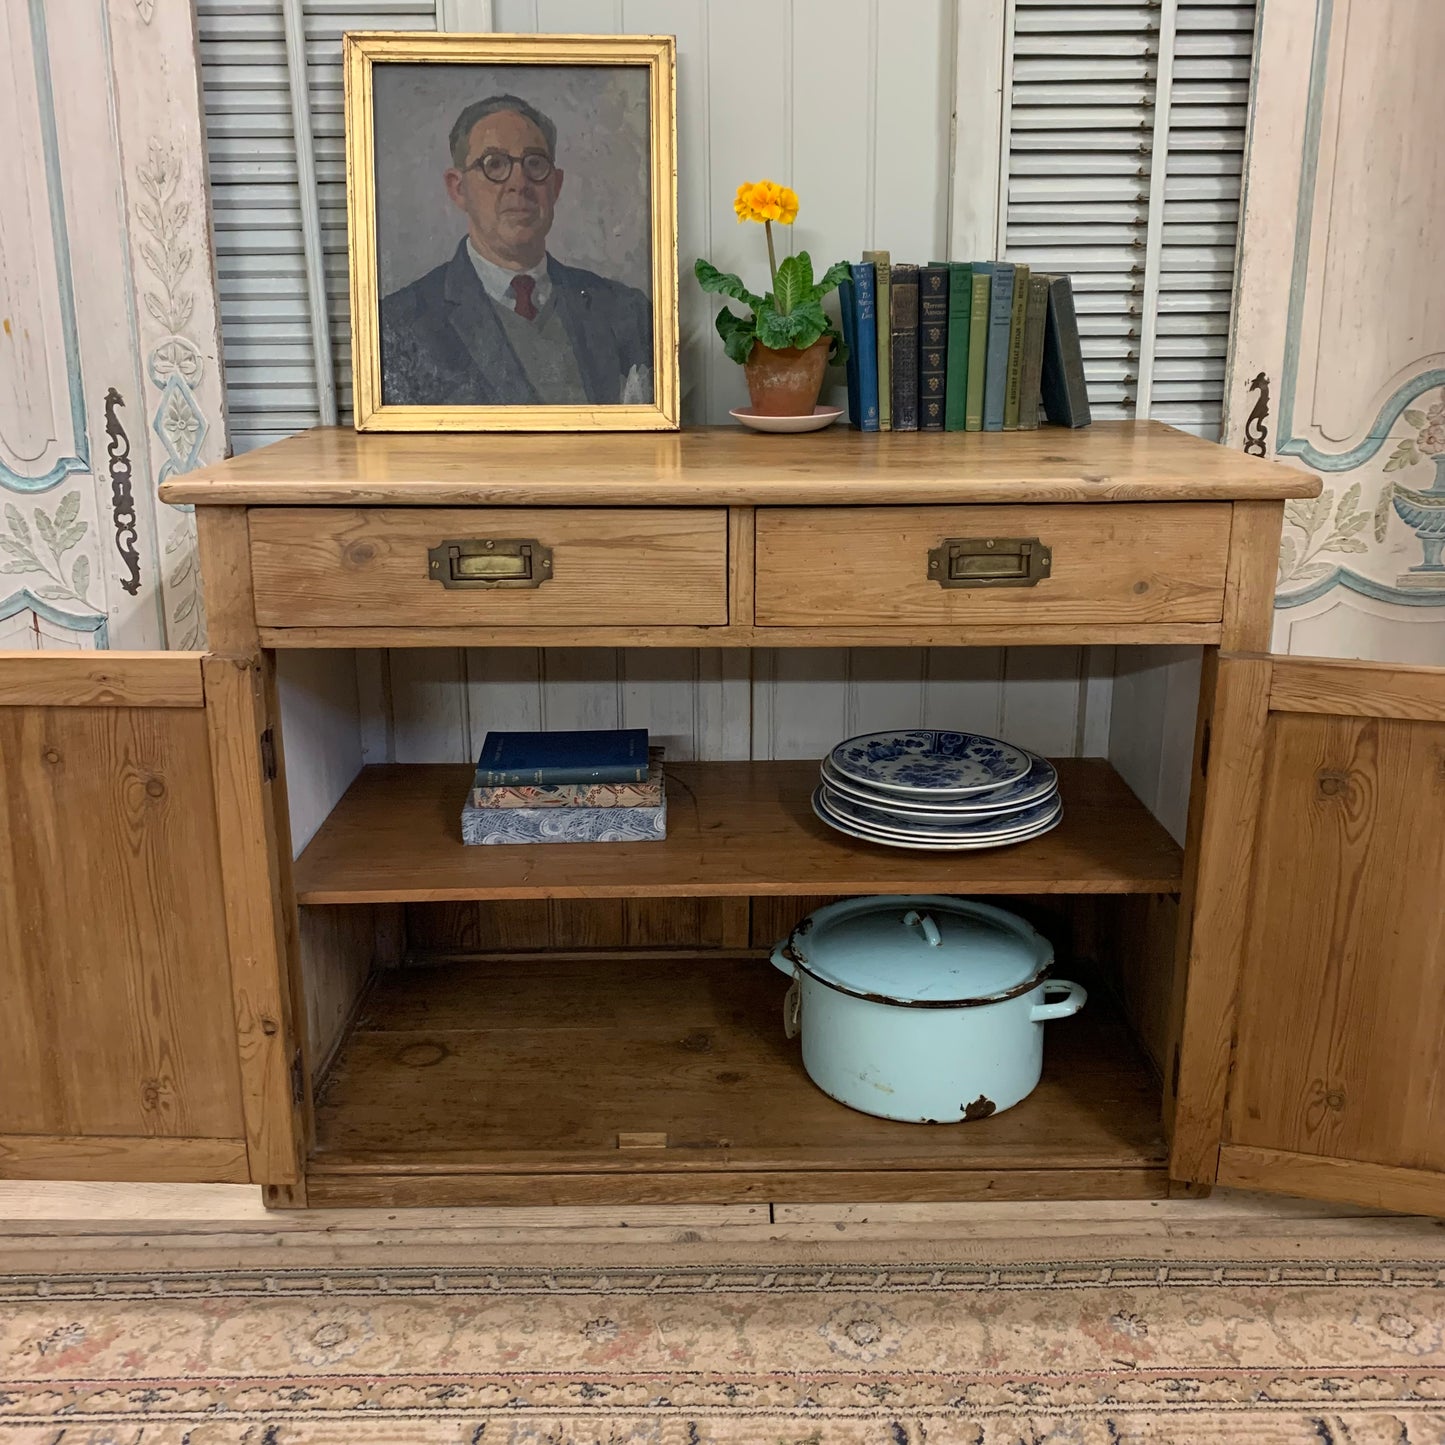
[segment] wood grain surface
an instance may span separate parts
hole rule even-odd
[[[302,904],[524,898],[576,899],[891,892],[1047,893],[1052,892],[1148,893],[1177,891],[1180,883],[1181,851],[1106,762],[1099,760],[1058,759],[1064,818],[1056,830],[1027,843],[974,853],[923,852],[858,843],[817,820],[808,802],[818,779],[815,762],[683,763],[668,766],[668,836],[664,841],[618,845],[593,844],[466,846],[460,842],[460,812],[473,769],[454,765],[384,765],[366,768],[296,862],[297,897]]]
[[[767,508],[757,511],[756,622],[761,626],[816,626],[1002,623],[1207,623],[1221,620],[1232,511],[1226,504],[1179,503],[1171,505]],[[949,538],[1036,538],[1053,550],[1049,574],[1032,586],[944,588],[930,573],[929,553]]]
[[[1330,714],[1445,722],[1445,667],[1402,667],[1394,664],[1361,662],[1343,663],[1334,661],[1314,663],[1307,659],[1290,659],[1287,665],[1276,668],[1271,690],[1270,707],[1277,711]]]
[[[597,962],[561,958],[408,969],[380,974],[317,1104],[317,1149],[307,1173],[313,1199],[322,1178],[423,1174],[646,1175],[809,1171],[1160,1171],[1163,1155],[1154,1079],[1121,1020],[1102,996],[1047,1036],[1044,1078],[1035,1094],[1015,1108],[974,1124],[930,1128],[876,1119],[840,1105],[815,1088],[802,1069],[799,1045],[783,1036],[781,1006],[788,981],[765,960]],[[619,1138],[662,1135],[665,1145],[636,1149]],[[829,1197],[826,1181],[801,1197]],[[699,1179],[697,1197],[713,1197]]]
[[[728,621],[728,514],[724,508],[668,509],[509,509],[261,508],[250,512],[251,561],[258,621],[266,627],[385,626],[538,626],[555,628],[637,624],[714,625]],[[446,540],[530,539],[552,549],[551,574],[536,588],[452,589],[429,574],[428,551]]]
[[[243,1134],[222,877],[206,712],[198,708],[98,706],[0,707],[0,984],[1,1134],[234,1139]],[[196,661],[177,658],[179,670]]]
[[[160,490],[162,501],[203,505],[524,506],[620,506],[730,504],[1050,502],[1270,499],[1317,496],[1320,479],[1289,465],[1230,451],[1155,421],[1103,422],[1075,431],[1046,427],[1027,433],[855,433],[842,427],[796,439],[759,435],[734,427],[706,427],[659,435],[589,434],[544,436],[360,434],[348,427],[318,428],[166,481]]]
[[[245,1139],[239,1138],[97,1135],[24,1134],[0,1134],[0,1180],[37,1180],[158,1181],[241,1184],[250,1181]]]
[[[28,706],[202,707],[204,699],[200,658],[198,654],[154,652],[51,653],[26,651],[0,651],[0,708]]]

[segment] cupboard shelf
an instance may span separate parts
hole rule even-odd
[[[813,761],[676,763],[668,766],[668,838],[653,843],[468,846],[460,842],[459,814],[473,770],[456,765],[383,765],[364,768],[295,864],[297,897],[301,904],[329,904],[559,898],[713,897],[904,892],[1161,894],[1180,891],[1183,853],[1108,763],[1099,759],[1057,759],[1065,818],[1053,832],[1025,844],[974,853],[937,853],[892,849],[853,841],[815,819],[809,801],[818,774]]]
[[[1077,1017],[1049,1027],[1043,1080],[1029,1099],[993,1118],[968,1124],[925,1126],[871,1118],[831,1100],[807,1079],[797,1041],[783,1037],[781,1003],[788,981],[760,956],[709,961],[640,958],[628,964],[562,957],[404,968],[379,974],[317,1099],[317,1145],[307,1167],[314,1202],[403,1204],[413,1197],[523,1201],[766,1198],[783,1183],[790,1198],[1067,1197],[1107,1188],[1114,1194],[1158,1195],[1167,1189],[1157,1081],[1125,1023],[1101,990]]]

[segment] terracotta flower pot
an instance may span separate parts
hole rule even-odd
[[[773,350],[756,343],[743,367],[753,407],[759,414],[771,416],[799,416],[812,414],[820,394],[831,342],[826,334],[807,349],[789,348]]]

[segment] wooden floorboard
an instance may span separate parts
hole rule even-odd
[[[296,889],[301,904],[525,898],[691,897],[932,892],[984,894],[1056,893],[1171,893],[1179,890],[1182,874],[1182,852],[1107,762],[1099,759],[1057,760],[1065,814],[1058,828],[1030,842],[978,852],[946,853],[891,848],[853,840],[817,820],[809,803],[819,776],[816,761],[681,763],[667,767],[668,837],[648,843],[467,846],[460,841],[460,811],[473,775],[470,767],[447,765],[379,765],[364,769],[296,863]]]

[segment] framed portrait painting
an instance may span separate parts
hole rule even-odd
[[[671,430],[678,422],[675,118],[675,41],[670,37],[362,33],[344,37],[354,416],[360,431]]]

